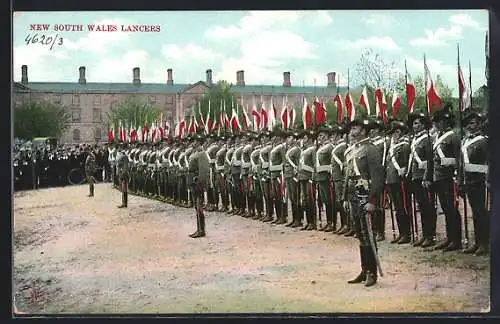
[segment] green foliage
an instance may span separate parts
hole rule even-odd
[[[483,113],[487,113],[488,109],[489,97],[488,88],[485,84],[478,89],[476,90],[472,99],[472,107],[473,107],[483,112]]]
[[[110,110],[108,114],[108,123],[112,126],[119,127],[121,121],[123,126],[144,126],[145,124],[150,125],[154,120],[159,120],[161,112],[158,108],[138,99],[132,99],[121,102]]]
[[[218,114],[220,111],[224,112],[223,109],[225,103],[225,111],[230,118],[232,111],[232,105],[237,108],[241,115],[241,101],[235,94],[231,92],[231,86],[227,81],[223,80],[218,82],[216,86],[212,87],[205,95],[197,100],[195,109],[194,110],[196,118],[200,109],[204,119],[206,119],[210,102],[211,119],[218,119]]]
[[[71,120],[71,114],[67,111],[62,106],[53,104],[48,102],[42,102],[40,103],[34,102],[15,108],[14,115],[14,136],[21,139],[30,140],[35,137],[54,137],[59,138],[68,127]]]

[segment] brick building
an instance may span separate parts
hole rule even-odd
[[[203,96],[213,84],[212,79],[212,70],[206,70],[206,79],[190,84],[174,84],[173,69],[167,69],[167,79],[165,83],[142,83],[140,77],[140,70],[137,66],[132,71],[131,83],[101,83],[87,82],[85,73],[87,69],[83,66],[78,69],[78,82],[28,82],[28,66],[22,65],[22,81],[14,83],[13,103],[14,107],[34,101],[47,101],[61,105],[71,111],[72,116],[71,125],[59,141],[62,143],[102,142],[107,140],[107,114],[114,105],[124,100],[138,98],[146,100],[152,105],[159,107],[172,125],[177,116],[189,116],[197,98]],[[243,71],[237,71],[237,83],[231,86],[231,91],[244,102],[250,103],[254,100],[258,102],[263,99],[265,103],[270,102],[272,97],[275,104],[279,105],[285,96],[290,104],[300,108],[303,96],[333,97],[337,93],[336,72],[327,73],[327,87],[292,86],[290,78],[290,72],[283,72],[283,85],[250,85],[246,84]],[[340,88],[341,93],[345,93],[346,88]],[[360,88],[353,91],[360,92]]]

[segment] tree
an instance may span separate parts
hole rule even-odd
[[[161,113],[160,109],[148,103],[138,99],[131,99],[119,103],[118,105],[112,108],[108,114],[108,120],[109,124],[119,128],[120,122],[121,122],[123,126],[128,126],[137,127],[151,124],[154,121],[158,120]]]
[[[209,109],[209,102],[210,104],[210,118],[213,120],[218,120],[218,113],[220,112],[224,113],[224,105],[226,114],[231,118],[232,109],[232,105],[238,109],[241,121],[242,111],[241,103],[233,92],[231,92],[231,86],[226,80],[221,80],[204,95],[197,100],[194,112],[196,118],[199,118],[199,112],[200,110],[204,120],[205,120]]]
[[[472,100],[472,107],[474,107],[479,110],[485,113],[488,111],[488,107],[489,97],[488,88],[485,84],[478,89],[474,92]]]
[[[363,51],[359,60],[355,68],[354,83],[370,87],[374,89],[381,87],[386,93],[390,93],[398,86],[398,79],[400,79],[403,74],[396,67],[395,61],[387,62],[377,53],[375,53],[371,48]]]
[[[14,136],[21,139],[30,140],[35,137],[54,137],[59,138],[68,127],[71,120],[71,114],[67,111],[62,106],[53,104],[48,102],[33,102],[16,108],[14,114]]]

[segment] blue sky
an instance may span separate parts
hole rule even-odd
[[[339,75],[341,85],[347,82],[347,70],[353,71],[363,49],[372,49],[387,61],[395,60],[399,69],[403,70],[406,58],[409,73],[423,75],[423,54],[427,56],[427,63],[433,76],[439,74],[458,93],[456,68],[457,58],[456,46],[460,43],[462,67],[468,79],[468,61],[471,61],[473,90],[485,83],[484,70],[485,64],[484,41],[488,23],[488,15],[486,10],[426,11],[395,11],[290,11],[176,12],[65,12],[15,13],[13,20],[14,58],[13,63],[14,81],[20,81],[21,65],[28,65],[30,82],[76,82],[78,78],[78,66],[86,66],[87,82],[132,82],[132,67],[141,67],[141,82],[166,82],[168,68],[173,68],[174,83],[194,83],[205,78],[205,70],[211,67],[215,81],[224,79],[235,83],[237,70],[244,70],[246,84],[283,84],[283,71],[290,71],[292,85],[327,85],[326,72],[335,71]],[[57,32],[64,40],[64,44],[49,50],[47,45],[25,44],[26,37],[35,33],[55,36],[54,24],[84,24],[84,32]],[[162,31],[155,33],[105,32],[87,32],[88,24],[128,25],[132,24],[159,25]],[[29,30],[30,24],[50,24],[48,32],[34,32]]]

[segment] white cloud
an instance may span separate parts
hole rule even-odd
[[[64,60],[69,59],[68,55],[61,49],[56,49],[50,50],[50,46],[40,44],[39,42],[35,44],[15,46],[13,52],[13,66],[14,80],[21,80],[21,65],[27,65],[29,70],[29,66],[43,66],[50,57],[54,57],[60,60]],[[34,71],[28,71],[30,80],[33,76],[33,80],[42,79],[47,76],[38,68],[38,72]]]
[[[363,15],[361,19],[362,23],[370,27],[375,26],[375,28],[379,30],[382,29],[382,30],[391,29],[397,27],[401,23],[391,15],[376,13],[372,13],[367,15]]]
[[[487,30],[488,28],[487,26],[483,26],[478,22],[472,19],[472,17],[468,14],[460,13],[462,14],[456,14],[449,17],[449,21],[453,24],[458,26],[474,28],[480,30]]]
[[[378,48],[382,50],[389,51],[400,51],[401,49],[394,41],[391,37],[370,37],[366,39],[360,39],[353,41],[345,41],[348,48],[357,49]]]
[[[215,73],[217,79],[224,79],[234,83],[236,82],[236,71],[241,70],[247,71],[245,77],[247,83],[252,84],[263,83],[280,84],[282,80],[283,65],[285,60],[302,59],[304,60],[316,58],[314,52],[316,47],[299,36],[289,31],[268,31],[260,33],[257,37],[250,38],[242,43],[241,48],[242,57],[237,58],[233,57],[229,57],[223,60],[221,71]]]
[[[449,28],[445,28],[441,27],[435,31],[429,30],[430,29],[425,30],[426,37],[417,38],[410,40],[410,45],[416,47],[424,46],[428,46],[433,47],[446,45],[448,41],[456,40],[462,38],[462,26],[453,25]]]
[[[105,20],[93,22],[92,24],[97,25],[117,25],[119,29],[115,32],[96,32],[98,31],[91,32],[89,31],[86,36],[83,37],[74,42],[66,39],[65,38],[64,47],[73,50],[85,50],[85,51],[101,53],[107,52],[109,45],[113,43],[122,43],[128,39],[129,37],[128,33],[124,32],[120,32],[120,28],[119,26],[126,23],[118,19],[105,19]],[[88,28],[85,25],[84,28]]]
[[[121,57],[106,58],[102,60],[94,66],[88,67],[86,74],[87,79],[96,82],[132,82],[133,77],[132,70],[135,67],[140,67],[141,71],[141,78],[144,83],[144,77],[153,76],[151,62],[149,55],[145,50],[134,50],[126,53]],[[162,81],[165,82],[165,76]]]
[[[220,57],[220,54],[213,51],[209,49],[205,49],[197,45],[191,43],[184,46],[180,46],[176,44],[169,44],[163,45],[161,52],[165,58],[169,59],[185,61],[190,61],[194,60],[203,61],[211,61],[215,59]]]
[[[275,28],[280,28],[287,29],[287,24],[289,27],[300,20],[307,20],[313,23],[321,25],[329,25],[333,20],[329,13],[326,11],[317,10],[319,11],[251,11],[245,16],[240,19],[237,24],[226,26],[215,26],[208,29],[204,34],[209,38],[223,40],[231,38],[246,37],[255,35],[264,30]]]

